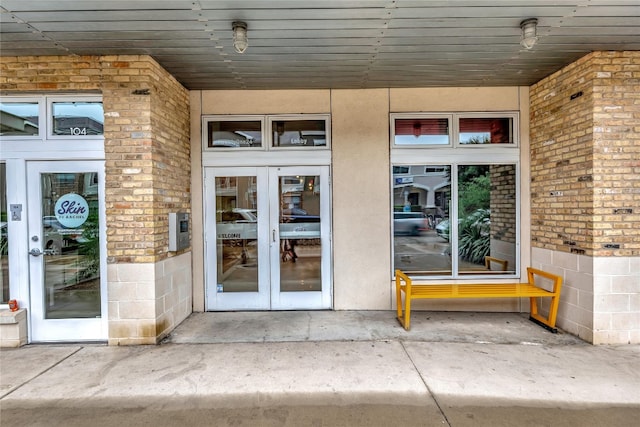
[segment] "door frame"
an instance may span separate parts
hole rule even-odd
[[[299,166],[274,166],[263,165],[242,167],[224,166],[215,166],[205,167],[203,173],[204,213],[203,217],[204,231],[204,263],[205,311],[262,310],[331,309],[333,305],[333,277],[331,207],[331,188],[330,169],[329,165]],[[321,271],[322,291],[292,292],[279,293],[280,238],[278,218],[279,212],[278,177],[292,174],[320,176],[322,196],[324,201],[321,205],[321,236],[323,236]],[[217,288],[217,254],[215,180],[217,176],[256,176],[258,184],[257,194],[258,212],[258,258],[269,262],[258,262],[258,292],[218,293]],[[299,300],[306,300],[303,305]],[[302,298],[302,294],[309,294]]]
[[[26,202],[26,219],[27,231],[26,236],[28,250],[35,249],[43,250],[41,200],[42,200],[41,173],[69,173],[96,172],[98,177],[99,240],[100,248],[100,298],[101,316],[97,318],[44,319],[43,256],[38,257],[30,256],[26,250],[25,255],[29,269],[29,318],[30,340],[36,342],[81,341],[100,341],[108,339],[108,308],[106,255],[107,251],[106,240],[106,213],[104,196],[105,186],[105,160],[61,160],[59,161],[26,161],[26,187],[27,191]],[[39,242],[32,241],[31,236],[39,236]]]

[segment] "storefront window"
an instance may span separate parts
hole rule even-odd
[[[418,277],[442,276],[456,278],[483,275],[519,275],[517,254],[518,240],[517,167],[520,156],[518,148],[518,112],[439,112],[434,113],[393,113],[390,118],[392,128],[390,145],[393,181],[393,268]]]
[[[0,136],[6,137],[23,136],[39,136],[39,102],[0,102]]]
[[[466,165],[410,165],[408,174],[394,174],[393,200],[394,268],[416,276],[443,276],[515,274],[516,258],[516,221],[517,215],[516,192],[516,168],[514,164]],[[396,165],[393,171],[401,171]]]

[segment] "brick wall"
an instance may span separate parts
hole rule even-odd
[[[613,344],[640,343],[640,52],[593,52],[531,87],[531,198],[532,266],[562,274],[564,282],[557,324],[565,330],[595,344]]]
[[[640,220],[640,106],[640,52],[594,52],[531,87],[531,142],[532,180],[531,187],[532,223],[532,246],[591,256],[640,256],[640,229],[637,225]]]
[[[149,56],[127,56],[80,56],[0,57],[0,90],[4,95],[93,93],[102,94],[105,114],[104,127],[106,179],[105,203],[106,207],[109,319],[109,342],[113,344],[155,343],[191,312],[191,278],[189,249],[174,254],[168,251],[168,212],[180,210],[190,212],[190,141],[189,92]],[[173,263],[173,256],[181,262]]]
[[[0,61],[0,91],[6,95],[60,93],[102,93],[105,115],[104,125],[106,166],[106,192],[109,263],[126,262],[152,262],[168,257],[167,214],[173,210],[190,210],[189,111],[189,92],[148,56],[127,56],[82,56],[2,57]]]

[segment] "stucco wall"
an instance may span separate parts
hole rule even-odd
[[[523,171],[528,168],[528,88],[510,87],[491,88],[430,88],[351,90],[233,91],[191,91],[192,161],[192,179],[194,215],[194,310],[204,310],[204,278],[205,262],[201,237],[204,230],[202,212],[202,153],[201,116],[212,114],[246,115],[259,114],[330,113],[332,130],[331,175],[332,188],[333,258],[333,305],[334,309],[385,310],[392,309],[394,302],[391,257],[391,219],[389,114],[395,112],[520,111],[521,182],[520,193],[526,196],[529,192],[528,173]],[[514,311],[528,309],[518,300],[488,300],[468,302],[434,301],[428,308],[456,310]],[[521,247],[520,254],[523,266],[529,263],[528,226],[521,226]],[[528,198],[523,196],[521,203],[524,225],[528,219]]]

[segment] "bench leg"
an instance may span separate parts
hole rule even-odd
[[[549,316],[546,318],[540,315],[538,311],[537,300],[534,296],[530,298],[530,320],[534,322],[547,329],[553,333],[557,333],[557,329],[555,326],[559,301],[559,296],[555,296],[551,298],[551,302],[549,310]]]
[[[405,294],[405,298],[404,303],[405,305],[403,313],[402,287],[399,279],[396,279],[396,289],[397,311],[397,319],[401,325],[406,329],[404,330],[409,330],[410,326],[410,297]]]

